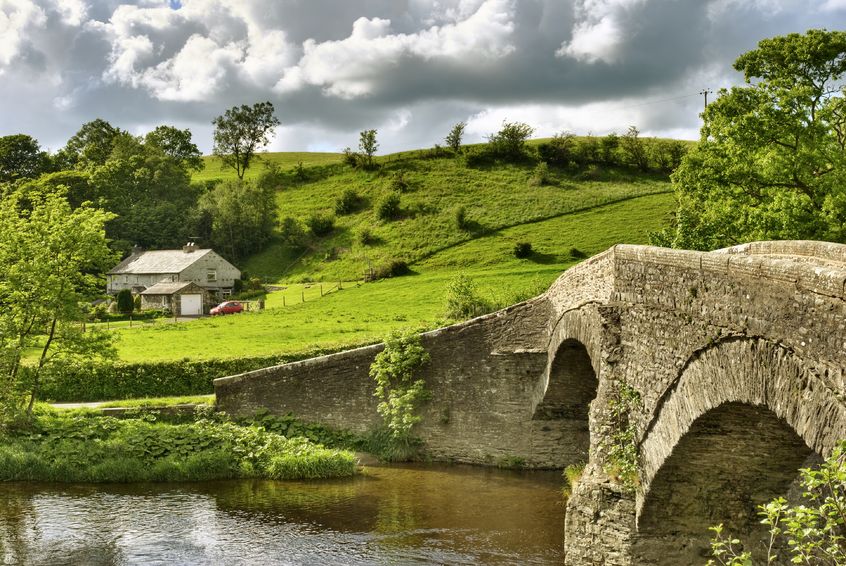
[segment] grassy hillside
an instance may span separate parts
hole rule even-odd
[[[287,172],[277,194],[278,218],[292,217],[304,225],[315,214],[335,216],[335,229],[323,238],[308,234],[305,248],[295,249],[277,237],[268,247],[238,267],[284,288],[268,295],[266,311],[180,323],[162,321],[133,328],[117,327],[119,357],[127,361],[223,358],[300,352],[314,348],[359,345],[378,341],[393,328],[431,329],[445,323],[445,295],[448,282],[460,271],[472,276],[488,303],[502,307],[540,293],[566,268],[619,242],[646,243],[650,232],[660,228],[674,205],[666,175],[646,174],[623,168],[550,169],[547,184],[533,183],[534,163],[467,167],[462,160],[422,150],[380,157],[378,171],[359,171],[342,164],[339,154],[283,153],[262,156]],[[366,266],[378,267],[398,259],[410,265],[411,274],[365,284],[348,282],[361,280]],[[394,221],[379,220],[376,211],[379,202],[394,191],[401,184],[401,213]],[[356,191],[358,207],[350,214],[336,215],[335,202],[346,189]],[[207,158],[207,168],[194,179],[234,178],[234,173],[221,172],[216,158]],[[517,259],[512,252],[516,242],[531,242],[534,252],[528,259]],[[456,221],[456,210],[463,209],[467,220],[462,227]],[[258,163],[247,176],[255,177],[264,169]],[[360,233],[370,231],[370,243],[362,243]],[[301,175],[292,174],[296,163],[303,162]],[[338,281],[345,281],[343,290],[331,290]]]
[[[360,207],[350,215],[335,215],[336,229],[328,236],[311,239],[307,251],[294,250],[277,240],[245,263],[242,268],[269,281],[349,280],[361,278],[368,265],[377,267],[395,259],[415,264],[460,244],[495,234],[508,228],[549,219],[636,197],[670,191],[666,179],[619,169],[582,171],[551,170],[549,185],[532,186],[533,165],[507,165],[470,169],[454,158],[426,159],[394,156],[383,159],[382,169],[374,172],[355,171],[341,166],[313,181],[292,184],[279,190],[277,199],[280,218],[292,217],[304,223],[315,213],[333,215],[337,198],[346,190],[353,189],[360,198]],[[401,213],[395,221],[380,220],[376,213],[377,204],[388,195],[399,178],[408,186],[401,196]],[[474,259],[473,264],[494,265],[502,259],[483,250],[483,255]],[[463,230],[455,223],[456,209],[465,209],[468,224]],[[375,242],[363,245],[358,236],[366,229],[370,231]]]

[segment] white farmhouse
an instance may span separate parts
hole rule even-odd
[[[211,249],[200,249],[194,243],[189,243],[180,250],[163,250],[138,252],[132,254],[107,273],[107,292],[112,295],[124,289],[130,289],[136,295],[160,283],[192,282],[209,292],[216,294],[221,298],[230,296],[236,280],[242,275],[238,269]]]

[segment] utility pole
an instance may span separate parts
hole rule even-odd
[[[711,90],[706,88],[699,92],[699,94],[704,95],[704,105],[705,109],[707,109],[708,101],[708,94],[714,92]]]

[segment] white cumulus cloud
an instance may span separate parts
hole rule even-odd
[[[303,44],[304,54],[297,65],[288,69],[277,85],[277,90],[284,93],[296,90],[307,84],[321,86],[327,94],[348,99],[370,94],[379,80],[391,69],[403,64],[408,58],[426,61],[436,58],[450,59],[461,64],[472,65],[482,60],[493,60],[511,53],[514,49],[511,39],[514,29],[513,19],[515,7],[513,2],[508,0],[486,0],[477,6],[475,11],[458,21],[442,25],[434,25],[414,33],[392,33],[391,20],[361,17],[353,23],[351,35],[344,39],[319,42],[308,40]]]
[[[575,13],[576,19],[573,26],[570,41],[563,43],[556,53],[559,57],[571,57],[577,60],[592,63],[599,61],[614,63],[620,55],[619,49],[624,40],[627,26],[626,15],[629,10],[645,3],[646,0],[581,0],[576,6]]]
[[[0,73],[18,57],[27,41],[27,37],[33,29],[43,27],[46,23],[47,17],[43,9],[30,0],[0,0]]]

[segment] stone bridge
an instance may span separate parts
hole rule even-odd
[[[520,463],[534,467],[559,467],[586,461],[587,467],[567,506],[567,564],[705,564],[710,526],[721,522],[753,546],[764,537],[756,517],[756,504],[796,491],[797,469],[819,462],[846,433],[846,246],[819,242],[785,241],[753,243],[714,252],[695,252],[621,244],[566,271],[544,295],[493,314],[422,335],[432,360],[421,373],[433,395],[416,430],[434,459],[487,464]],[[263,409],[364,432],[379,424],[368,370],[379,345],[216,380],[219,408],[241,415]],[[608,452],[619,424],[609,408],[624,387],[637,392],[641,402],[632,404],[629,417],[636,439],[638,476],[634,489],[624,487],[609,467]]]

